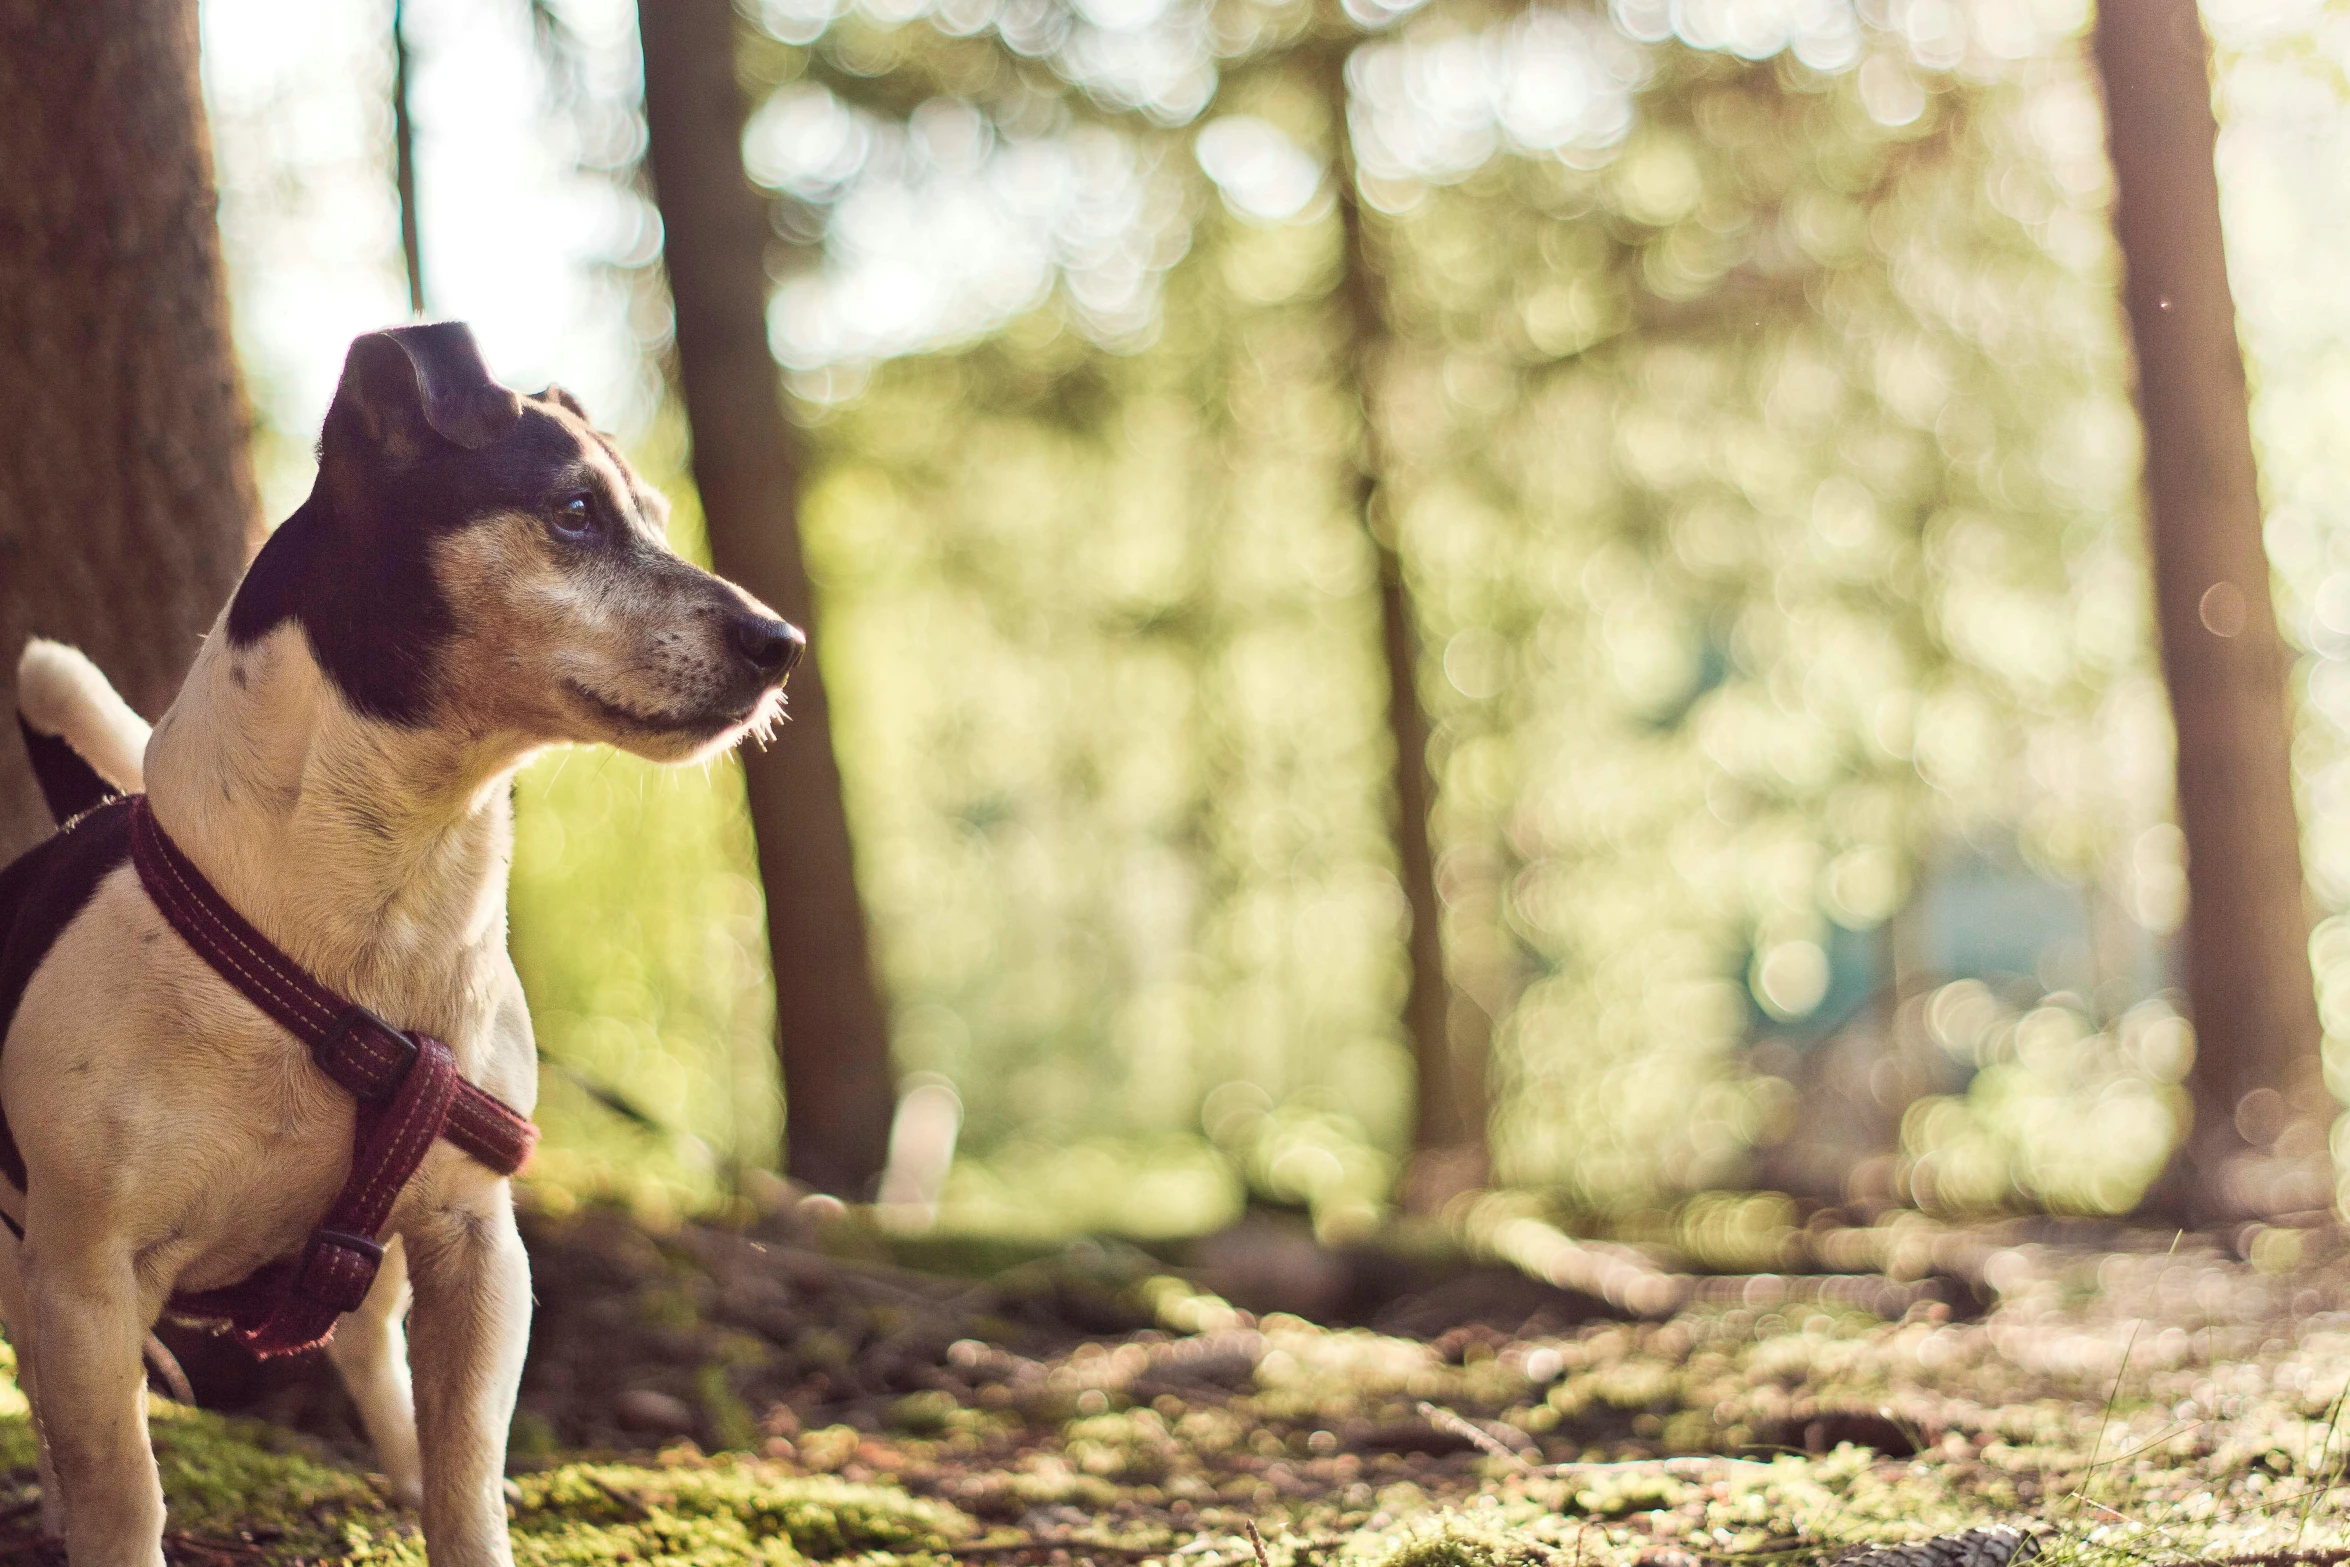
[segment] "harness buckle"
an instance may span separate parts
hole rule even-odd
[[[367,1236],[322,1227],[313,1232],[297,1265],[292,1287],[295,1292],[344,1313],[356,1310],[364,1300],[380,1268],[384,1250],[381,1244]]]
[[[390,1024],[365,1006],[354,1004],[345,1010],[314,1052],[314,1060],[321,1070],[360,1100],[372,1103],[391,1095],[417,1059],[419,1048],[412,1036]]]

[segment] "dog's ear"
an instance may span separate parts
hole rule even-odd
[[[583,405],[572,393],[556,384],[551,384],[537,395],[536,401],[555,404],[585,422],[592,422]]]
[[[401,463],[418,458],[437,440],[477,450],[510,431],[521,417],[521,399],[492,378],[469,328],[461,322],[447,322],[397,328],[361,336],[352,342],[322,436],[322,458],[331,461],[346,443],[357,443]]]

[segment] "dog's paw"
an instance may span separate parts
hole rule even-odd
[[[423,1488],[420,1474],[408,1473],[400,1475],[388,1475],[378,1474],[370,1477],[377,1487],[394,1507],[407,1511],[421,1510]]]

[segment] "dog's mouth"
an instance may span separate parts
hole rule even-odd
[[[647,711],[610,699],[577,680],[567,680],[567,689],[591,710],[620,729],[647,737],[689,737],[706,742],[738,729],[746,730],[761,725],[762,716],[781,704],[776,688],[764,688],[746,703],[689,710]]]

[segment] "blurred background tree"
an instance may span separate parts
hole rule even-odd
[[[1429,1205],[1487,1179],[1619,1226],[1707,1186],[1766,1185],[1821,1201],[2122,1211],[2141,1200],[2185,1126],[2195,1053],[2171,958],[2186,882],[2140,529],[2112,191],[2083,6],[2063,0],[1619,0],[1607,7],[1164,0],[762,0],[733,23],[743,168],[765,195],[766,338],[788,387],[801,526],[857,878],[908,1106],[898,1143],[947,1176],[898,1190],[903,1221],[1006,1233],[1196,1233],[1255,1201],[1304,1209],[1327,1237],[1362,1232],[1405,1190]],[[684,778],[583,756],[551,761],[524,781],[514,934],[552,1065],[543,1197],[619,1192],[653,1207],[711,1200],[776,1160],[775,1022],[756,833],[735,763]],[[703,550],[686,303],[662,286],[635,16],[620,0],[406,0],[421,263],[438,310],[475,318],[502,369],[579,388],[674,492],[684,547]],[[380,5],[210,0],[206,37],[232,279],[272,500],[299,490],[325,353],[400,308],[391,53]],[[2324,807],[2344,781],[2350,565],[2327,484],[2342,313],[2295,270],[2342,201],[2288,197],[2261,148],[2341,149],[2343,92],[2326,9],[2210,6],[2222,53],[2220,171],[2271,486],[2270,541],[2296,673],[2310,874],[2321,910],[2350,899],[2350,847]],[[2328,919],[2311,946],[2325,1005],[2349,993],[2350,931]]]
[[[2178,812],[2188,863],[2185,977],[2198,1030],[2193,1128],[2164,1206],[2197,1221],[2326,1208],[2332,1192],[2324,1152],[2332,1118],[2320,1078],[2320,1030],[2307,958],[2307,912],[2283,706],[2286,658],[2275,624],[2234,302],[2229,288],[2216,180],[2207,47],[2193,0],[2101,8],[2095,37],[2118,189],[2116,224],[2125,259],[2126,301],[2136,346],[2136,393],[2147,442],[2146,489],[2160,638],[2176,734]]]
[[[767,223],[740,164],[744,114],[734,70],[735,18],[726,0],[678,0],[640,8],[649,150],[665,238],[663,257],[675,313],[675,374],[690,429],[694,482],[701,497],[714,566],[812,634],[819,625],[799,541],[800,444],[782,412],[779,378],[765,341]],[[745,756],[744,769],[766,903],[785,1112],[784,1153],[788,1174],[819,1191],[869,1199],[882,1172],[893,1103],[886,1020],[874,987],[819,653],[804,662],[789,694],[790,740]]]

